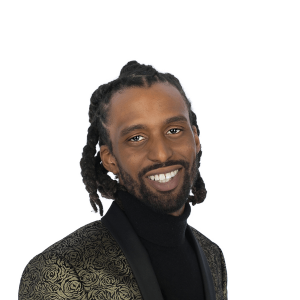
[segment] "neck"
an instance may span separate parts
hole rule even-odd
[[[136,232],[139,236],[152,243],[167,247],[175,247],[183,243],[185,238],[185,232],[187,225],[187,219],[190,214],[191,209],[189,203],[187,203],[178,211],[171,214],[160,214],[155,212],[135,197],[127,192],[122,191],[118,191],[118,197],[123,206],[124,212]]]

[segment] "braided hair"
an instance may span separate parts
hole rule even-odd
[[[107,145],[111,153],[113,153],[112,145],[107,128],[109,104],[114,93],[118,92],[130,87],[142,87],[146,88],[155,83],[168,83],[175,87],[181,94],[188,108],[190,123],[196,127],[198,136],[200,133],[197,123],[197,118],[191,107],[191,103],[187,98],[179,81],[175,76],[169,73],[161,73],[156,70],[150,65],[139,64],[137,61],[130,61],[122,68],[118,78],[106,84],[101,85],[91,96],[89,110],[89,121],[91,125],[88,129],[87,142],[83,149],[82,157],[80,162],[82,179],[89,194],[90,202],[95,212],[97,212],[99,206],[101,216],[103,216],[103,207],[98,195],[97,190],[105,198],[115,200],[122,208],[122,204],[117,196],[117,191],[126,189],[115,180],[111,179],[103,165],[100,156],[100,151],[96,152],[96,147],[99,142],[99,147],[103,145]],[[196,158],[197,162],[197,174],[192,189],[193,195],[189,196],[188,200],[193,205],[203,202],[207,193],[204,182],[199,172],[200,162],[202,152],[201,149]],[[110,116],[110,121],[113,117],[114,116]]]

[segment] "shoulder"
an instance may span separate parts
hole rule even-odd
[[[93,245],[95,247],[105,247],[108,241],[114,242],[113,238],[107,228],[103,225],[101,221],[95,221],[84,226],[80,228],[47,248],[42,252],[34,257],[28,264],[29,265],[40,262],[43,258],[44,259],[52,261],[54,258],[59,259],[63,258],[71,262],[75,259],[82,254],[87,251],[91,251],[90,245]]]
[[[29,264],[35,262],[40,264],[41,260],[45,260],[49,262],[56,260],[63,260],[68,262],[73,268],[77,269],[83,267],[85,262],[85,257],[95,256],[106,253],[111,247],[116,247],[117,245],[111,234],[101,221],[95,221],[84,226],[78,229],[64,238],[49,247],[32,259]]]
[[[199,243],[207,259],[212,275],[216,291],[217,299],[227,299],[227,271],[224,256],[222,251],[220,247],[215,243],[194,228],[190,226],[191,229],[194,236]]]
[[[76,299],[85,299],[84,284],[88,284],[88,280],[93,281],[93,278],[85,278],[90,274],[85,274],[84,270],[88,269],[90,264],[99,257],[102,257],[102,262],[112,257],[114,252],[118,252],[119,248],[108,230],[103,226],[101,221],[97,221],[86,225],[78,229],[61,240],[46,249],[41,253],[37,255],[27,264],[22,275],[19,290],[19,299],[44,299],[43,296],[48,295],[52,300],[51,295],[59,296],[59,300],[68,299],[76,296]]]
[[[59,255],[66,255],[67,252],[75,249],[80,250],[84,250],[89,243],[97,244],[101,244],[102,241],[108,238],[111,238],[111,235],[108,230],[104,226],[100,220],[93,222],[88,224],[78,229],[64,238],[57,242],[52,245],[43,251],[41,254],[44,254],[48,252],[56,253]]]

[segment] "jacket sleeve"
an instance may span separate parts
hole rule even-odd
[[[227,273],[225,261],[224,256],[222,250],[218,247],[220,251],[221,261],[221,265],[222,281],[222,287],[223,295],[223,299],[226,300],[228,299],[227,286]]]
[[[75,271],[69,263],[65,261],[55,254],[48,253],[44,253],[38,255],[31,260],[26,267],[22,275],[19,290],[19,300],[43,300],[41,299],[61,300],[74,299],[83,300],[87,300],[83,285]]]

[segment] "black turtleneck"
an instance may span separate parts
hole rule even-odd
[[[198,300],[205,299],[202,278],[196,254],[190,242],[186,237],[187,219],[190,215],[191,209],[188,203],[185,206],[184,212],[178,217],[166,214],[160,214],[153,211],[132,195],[123,191],[119,191],[118,196],[122,202],[125,213],[147,251],[149,255],[152,265],[165,300],[181,300],[185,299],[194,300]]]

